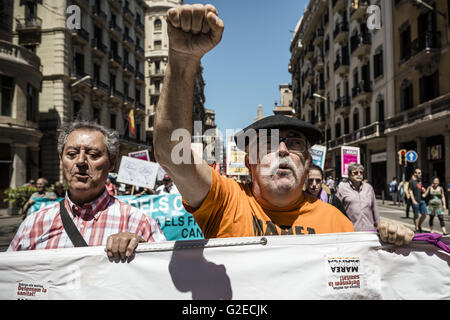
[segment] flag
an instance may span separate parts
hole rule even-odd
[[[136,137],[135,127],[134,116],[134,109],[131,109],[128,116],[128,120],[129,130],[130,134],[134,137]]]

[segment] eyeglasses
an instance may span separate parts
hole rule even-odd
[[[265,146],[260,144],[265,143],[267,153],[270,153],[278,151],[279,145],[282,142],[284,142],[289,151],[293,151],[301,153],[305,151],[307,146],[307,142],[305,139],[298,137],[279,137],[279,142],[272,146],[272,136],[265,136],[261,137],[258,137],[257,141],[253,144],[254,146],[257,142],[259,147]]]
[[[354,171],[350,174],[355,175],[363,175],[364,173],[364,171]]]

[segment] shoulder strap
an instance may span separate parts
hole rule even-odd
[[[60,215],[62,220],[63,226],[71,241],[75,247],[86,247],[88,246],[86,242],[75,225],[73,221],[69,215],[65,206],[65,199],[64,199],[60,201]]]

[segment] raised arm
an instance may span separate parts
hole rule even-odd
[[[195,5],[184,5],[180,7],[170,9],[167,13],[166,18],[168,27],[169,43],[169,57],[164,79],[164,84],[155,114],[154,133],[154,146],[156,159],[173,180],[184,199],[193,208],[198,208],[208,193],[211,185],[211,171],[205,161],[195,161],[191,150],[193,95],[196,74],[201,58],[220,42],[224,27],[222,20],[218,17],[218,13],[214,5]]]

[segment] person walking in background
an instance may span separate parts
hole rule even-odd
[[[391,204],[396,205],[398,201],[399,201],[397,197],[398,197],[398,186],[397,177],[394,177],[390,183],[389,186],[389,192],[393,202],[393,203]]]
[[[335,180],[331,177],[333,176],[328,176],[328,178],[325,183],[330,190],[332,194],[336,193],[336,187]]]
[[[425,189],[422,187],[421,182],[422,173],[421,169],[415,169],[414,173],[409,183],[408,188],[413,208],[414,217],[415,231],[421,233],[422,231],[421,226],[426,217],[428,213],[425,200],[422,197],[422,192],[425,192]],[[419,219],[419,213],[422,214]]]
[[[444,193],[444,189],[439,185],[440,183],[439,178],[433,177],[432,181],[432,185],[428,187],[422,195],[423,198],[430,196],[430,199],[428,203],[427,209],[429,216],[429,220],[430,232],[433,232],[433,221],[436,214],[439,219],[441,228],[444,235],[448,235],[447,231],[446,231],[443,212],[446,210],[446,202]]]
[[[373,187],[369,184],[363,181],[364,168],[361,164],[353,163],[349,163],[348,170],[349,178],[347,182],[341,182],[338,189],[337,196],[343,204],[346,211],[347,215],[353,224],[355,231],[370,231],[376,229],[379,223],[380,219]]]

